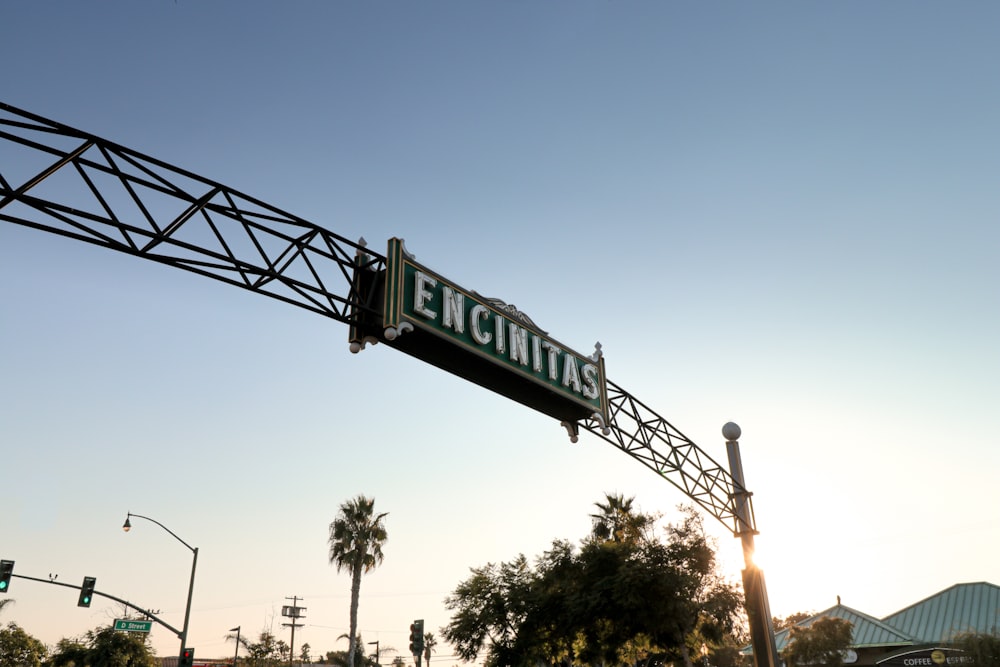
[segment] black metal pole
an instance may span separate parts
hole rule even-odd
[[[754,530],[750,515],[749,494],[745,486],[738,440],[741,434],[741,427],[731,422],[724,425],[722,432],[726,440],[730,469],[734,485],[734,506],[739,528],[737,535],[741,538],[745,567],[742,574],[745,594],[745,607],[747,612],[755,667],[775,667],[779,665],[767,593],[762,570],[753,563],[754,543]]]

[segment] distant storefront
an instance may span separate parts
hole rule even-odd
[[[852,623],[852,646],[843,657],[847,665],[889,667],[941,667],[958,666],[972,662],[970,658],[954,647],[954,638],[961,633],[994,633],[1000,629],[1000,587],[989,583],[982,582],[955,585],[881,619],[875,618],[840,603],[797,624],[798,627],[807,627],[820,618],[840,618]],[[776,649],[782,654],[789,641],[790,627],[775,634]]]

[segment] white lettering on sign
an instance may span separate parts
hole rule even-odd
[[[490,313],[488,308],[480,304],[476,304],[470,311],[470,329],[473,340],[480,345],[487,345],[492,339],[492,334],[488,332],[484,332],[481,327],[481,320],[488,319]]]
[[[413,305],[414,312],[429,319],[433,319],[437,317],[437,313],[427,308],[426,304],[434,295],[427,289],[437,287],[437,281],[433,278],[418,270],[415,274],[414,304]]]
[[[459,333],[464,333],[464,295],[460,292],[456,291],[446,286],[443,289],[443,300],[444,304],[442,326],[446,328],[450,328]]]
[[[512,363],[548,378],[550,382],[557,383],[563,388],[588,400],[600,398],[600,372],[597,366],[582,359],[486,306],[475,302],[466,315],[464,293],[447,285],[439,285],[439,281],[423,271],[415,270],[413,274],[412,310],[417,315],[440,327],[464,335],[466,331],[476,345],[484,347],[491,345],[497,356],[505,357]],[[440,304],[440,310],[435,310],[430,305],[432,301]],[[440,302],[435,301],[436,294],[440,294]]]

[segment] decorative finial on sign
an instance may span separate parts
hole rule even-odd
[[[360,341],[352,341],[349,346],[350,351],[352,354],[356,354],[363,350],[368,345],[374,345],[379,342],[377,338],[372,336],[366,336]]]
[[[611,429],[607,425],[604,418],[603,414],[599,412],[595,412],[591,415],[591,419],[596,422],[600,425],[602,434],[606,436],[610,434]]]
[[[481,299],[497,310],[515,319],[521,323],[533,328],[546,336],[548,332],[540,329],[536,323],[526,314],[519,310],[515,305],[507,303],[499,299],[483,295],[475,291],[471,291],[473,295]]]
[[[567,430],[571,443],[578,443],[578,424],[575,422],[562,421],[560,424]]]
[[[382,334],[387,341],[392,341],[402,334],[413,331],[414,329],[413,325],[408,322],[403,322],[397,327],[387,327]]]
[[[415,260],[416,256],[408,251],[405,246],[405,239],[399,237],[398,239],[403,255],[407,258],[411,260]]]
[[[599,361],[603,357],[602,346],[599,341],[595,343],[595,349],[594,353],[590,357],[590,359],[595,362]]]

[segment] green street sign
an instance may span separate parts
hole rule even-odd
[[[138,632],[147,633],[151,630],[153,622],[150,620],[142,621],[123,619],[115,619],[114,629],[129,632]]]

